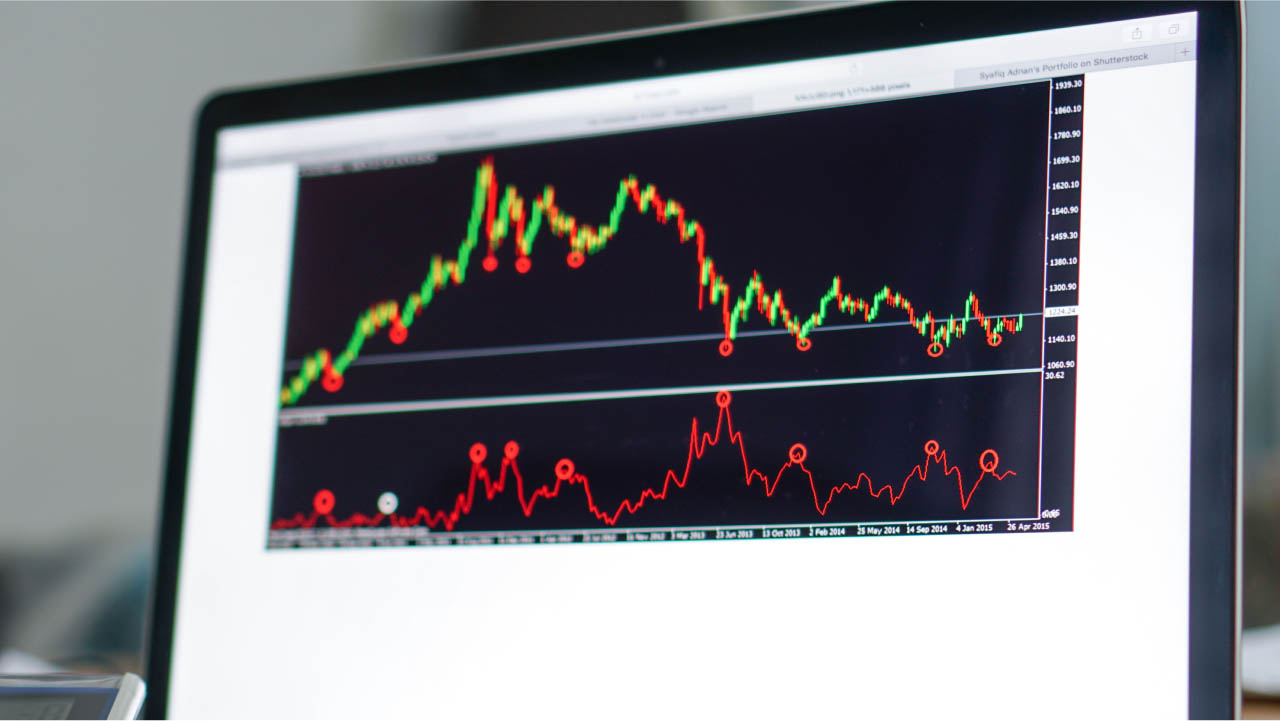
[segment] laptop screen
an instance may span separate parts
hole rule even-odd
[[[169,712],[177,716],[486,716],[854,711],[875,716],[1027,711],[1187,714],[1192,280],[1197,14],[1187,13],[938,44],[225,128],[216,143],[169,685]]]

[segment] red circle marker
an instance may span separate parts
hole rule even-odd
[[[991,449],[987,449],[980,455],[979,464],[983,471],[989,473],[993,473],[998,465],[999,461],[998,453]],[[986,460],[990,454],[990,461]]]
[[[484,461],[487,456],[487,447],[482,443],[476,442],[478,443],[473,444],[469,450],[469,456],[473,463],[479,464]]]
[[[928,346],[926,350],[927,355],[935,358],[941,356],[944,350],[944,348],[941,343],[935,341]]]
[[[407,327],[396,323],[389,332],[389,339],[394,343],[398,345],[403,343],[407,338]]]
[[[326,515],[332,512],[335,505],[335,495],[329,490],[323,489],[315,494],[313,501],[313,505],[316,512],[321,515]]]
[[[731,394],[727,391],[721,391],[716,394],[716,404],[721,408],[727,408],[731,401]]]
[[[989,339],[989,346],[994,347],[999,346],[1002,342],[1003,337],[1000,335],[995,335]]]
[[[515,262],[515,268],[517,272],[523,274],[529,272],[531,265],[531,260],[526,256],[519,256]]]
[[[336,392],[343,386],[343,376],[334,372],[326,372],[322,379],[322,387],[329,392]]]
[[[498,263],[496,257],[492,256],[487,256],[482,262],[483,269],[488,272],[492,272],[497,269]]]
[[[567,480],[572,477],[574,470],[574,464],[569,458],[563,458],[555,465],[555,474],[559,480]]]
[[[789,449],[789,457],[793,463],[802,463],[807,456],[807,449],[802,443],[796,443]]]
[[[925,444],[924,449],[925,453],[930,456],[935,456],[938,454],[940,447],[936,440],[930,440]]]
[[[727,357],[731,355],[734,349],[734,345],[732,341],[726,338],[725,340],[721,341],[718,348],[719,352],[722,356]]]
[[[508,441],[504,447],[504,454],[506,458],[514,460],[518,454],[519,450],[518,444],[514,441]]]
[[[583,265],[585,257],[580,251],[574,250],[569,253],[566,259],[568,265],[572,268],[577,268]]]
[[[809,350],[812,346],[811,340],[807,337],[797,338],[796,345],[797,349],[801,351],[805,351]]]

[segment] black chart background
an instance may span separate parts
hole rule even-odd
[[[886,283],[910,298],[919,312],[960,315],[967,292],[976,291],[987,313],[1035,312],[1042,308],[1048,82],[799,113],[443,156],[431,165],[304,178],[300,182],[285,354],[291,362],[320,347],[342,348],[360,311],[383,298],[401,300],[422,282],[432,253],[452,257],[465,231],[478,164],[492,155],[500,185],[515,184],[526,199],[553,184],[559,206],[586,223],[604,222],[621,178],[631,174],[681,202],[706,229],[708,253],[737,293],[755,268],[799,312],[810,312],[837,272],[847,293],[868,298]],[[861,498],[836,500],[839,518],[816,518],[807,488],[799,502],[696,479],[735,479],[724,452],[713,451],[680,501],[661,511],[651,502],[634,524],[739,524],[891,519],[1027,517],[1035,514],[1040,375],[1033,374],[734,394],[734,425],[744,431],[751,464],[773,475],[793,442],[805,442],[819,484],[870,474],[877,483],[897,482],[923,458],[923,442],[936,438],[970,482],[982,451],[993,447],[1018,480],[980,489],[967,513],[960,513],[954,486],[911,493],[895,508]],[[315,490],[329,487],[338,497],[335,516],[373,512],[378,493],[393,489],[405,511],[420,503],[439,509],[466,488],[469,444],[484,441],[495,459],[506,439],[521,443],[521,465],[541,484],[558,458],[571,456],[599,493],[618,500],[660,483],[664,470],[683,464],[692,417],[713,426],[717,407],[704,395],[328,419],[327,425],[280,428],[272,518],[310,511]],[[1023,331],[992,349],[976,329],[936,360],[925,356],[925,340],[907,326],[814,334],[812,350],[800,354],[786,335],[740,338],[731,358],[721,358],[714,341],[392,365],[352,365],[337,395],[314,386],[298,405],[1037,367],[1041,356],[1039,318],[1032,316]],[[527,276],[514,273],[509,242],[494,273],[481,272],[476,253],[465,285],[444,290],[416,321],[402,347],[380,335],[366,342],[363,354],[721,332],[718,310],[698,311],[694,244],[678,244],[675,231],[628,209],[610,246],[575,271],[564,264],[565,242],[540,232]],[[458,530],[584,527],[580,492],[568,491],[524,521],[511,502],[476,511]],[[754,314],[743,331],[769,327]],[[903,320],[900,312],[885,308],[882,321]]]
[[[846,292],[867,299],[886,284],[910,298],[920,313],[962,314],[967,293],[975,291],[987,313],[1038,312],[1042,301],[1048,82],[889,102],[447,156],[432,165],[301,179],[285,353],[292,362],[319,348],[342,349],[362,309],[382,299],[402,301],[424,281],[432,254],[454,257],[469,216],[476,169],[485,156],[493,155],[499,184],[514,183],[528,200],[549,183],[561,208],[592,224],[606,221],[621,179],[632,173],[682,204],[707,230],[707,251],[737,293],[757,268],[770,288],[780,288],[794,312],[811,312],[838,272]],[[740,338],[730,359],[719,356],[716,340],[571,353],[349,368],[340,395],[313,388],[298,405],[736,382],[1038,366],[1040,321],[1033,315],[1022,333],[991,349],[979,333],[970,334],[936,360],[925,356],[925,341],[909,327],[815,333],[811,351],[799,353],[787,335]],[[363,354],[722,332],[718,309],[697,310],[698,274],[693,243],[679,244],[674,229],[627,210],[615,240],[576,271],[564,263],[567,244],[543,231],[536,240],[529,274],[515,273],[508,243],[498,272],[484,273],[475,253],[466,284],[441,291],[413,325],[407,343],[395,347],[383,333],[365,343]],[[754,314],[743,330],[768,329],[767,322]],[[904,320],[904,313],[887,308],[880,321]]]
[[[724,438],[693,465],[686,488],[673,490],[664,501],[649,501],[634,517],[623,513],[616,527],[686,526],[1010,518],[1037,516],[1038,412],[1039,373],[884,384],[733,393],[730,408],[735,431],[741,431],[750,466],[774,478],[785,463],[792,443],[803,442],[822,502],[830,488],[866,472],[876,489],[890,483],[897,492],[915,465],[925,462],[924,443],[935,439],[947,453],[948,464],[958,466],[967,492],[979,475],[979,458],[988,447],[999,454],[999,470],[1017,473],[1000,481],[988,476],[979,485],[967,510],[961,508],[956,478],[932,467],[925,484],[913,478],[898,504],[868,497],[865,487],[839,495],[823,516],[816,512],[808,478],[796,467],[787,470],[771,499],[756,481],[745,487],[741,454]],[[555,485],[554,464],[567,456],[588,479],[597,507],[612,514],[623,499],[637,500],[644,488],[660,489],[667,470],[683,473],[694,416],[701,431],[714,432],[718,412],[713,393],[695,395],[330,419],[326,426],[282,429],[277,502],[289,510],[308,511],[320,477],[336,497],[334,515],[342,519],[358,511],[371,516],[382,491],[397,493],[401,514],[411,514],[420,504],[433,511],[452,510],[457,493],[465,492],[472,466],[467,452],[474,441],[486,444],[486,467],[496,475],[505,442],[516,440],[527,496],[539,485]],[[461,532],[605,527],[589,513],[580,487],[565,487],[555,499],[539,499],[529,519],[521,514],[512,483],[490,503],[480,499],[454,530]]]

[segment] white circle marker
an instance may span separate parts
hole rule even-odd
[[[389,515],[395,512],[398,506],[398,498],[393,492],[385,492],[378,497],[377,505],[380,512],[385,515]]]

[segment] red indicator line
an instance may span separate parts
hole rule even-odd
[[[726,440],[739,451],[742,462],[742,478],[746,487],[758,486],[768,498],[775,494],[787,471],[794,468],[805,474],[817,516],[825,516],[838,495],[863,490],[868,497],[896,505],[910,488],[928,482],[931,474],[954,480],[959,508],[966,511],[979,486],[989,477],[1000,480],[1017,474],[1012,470],[998,471],[999,458],[995,450],[985,450],[978,459],[979,475],[967,486],[959,467],[948,462],[947,454],[936,440],[927,441],[923,449],[926,458],[908,472],[901,482],[876,485],[866,473],[859,473],[855,481],[821,485],[804,463],[809,454],[804,444],[794,444],[788,452],[786,461],[771,475],[751,466],[741,432],[734,429],[730,411],[731,397],[725,390],[715,396],[719,411],[713,432],[700,431],[698,418],[692,419],[687,457],[681,470],[669,469],[660,485],[642,490],[634,499],[625,499],[614,508],[602,507],[594,497],[589,478],[577,469],[572,460],[564,457],[554,467],[554,482],[539,484],[527,481],[518,464],[519,447],[514,440],[507,443],[494,475],[487,464],[488,452],[486,445],[477,442],[468,450],[471,467],[466,491],[458,494],[449,510],[431,510],[420,506],[411,514],[356,513],[341,519],[331,514],[336,502],[332,491],[322,490],[315,495],[313,512],[273,521],[271,529],[311,528],[321,524],[336,528],[389,526],[406,527],[422,525],[451,532],[472,511],[480,495],[489,503],[505,492],[513,480],[515,499],[525,517],[532,517],[539,502],[556,498],[567,488],[580,488],[586,512],[605,526],[615,526],[622,517],[638,514],[647,503],[664,501],[672,493],[687,486],[696,462],[711,448]]]

